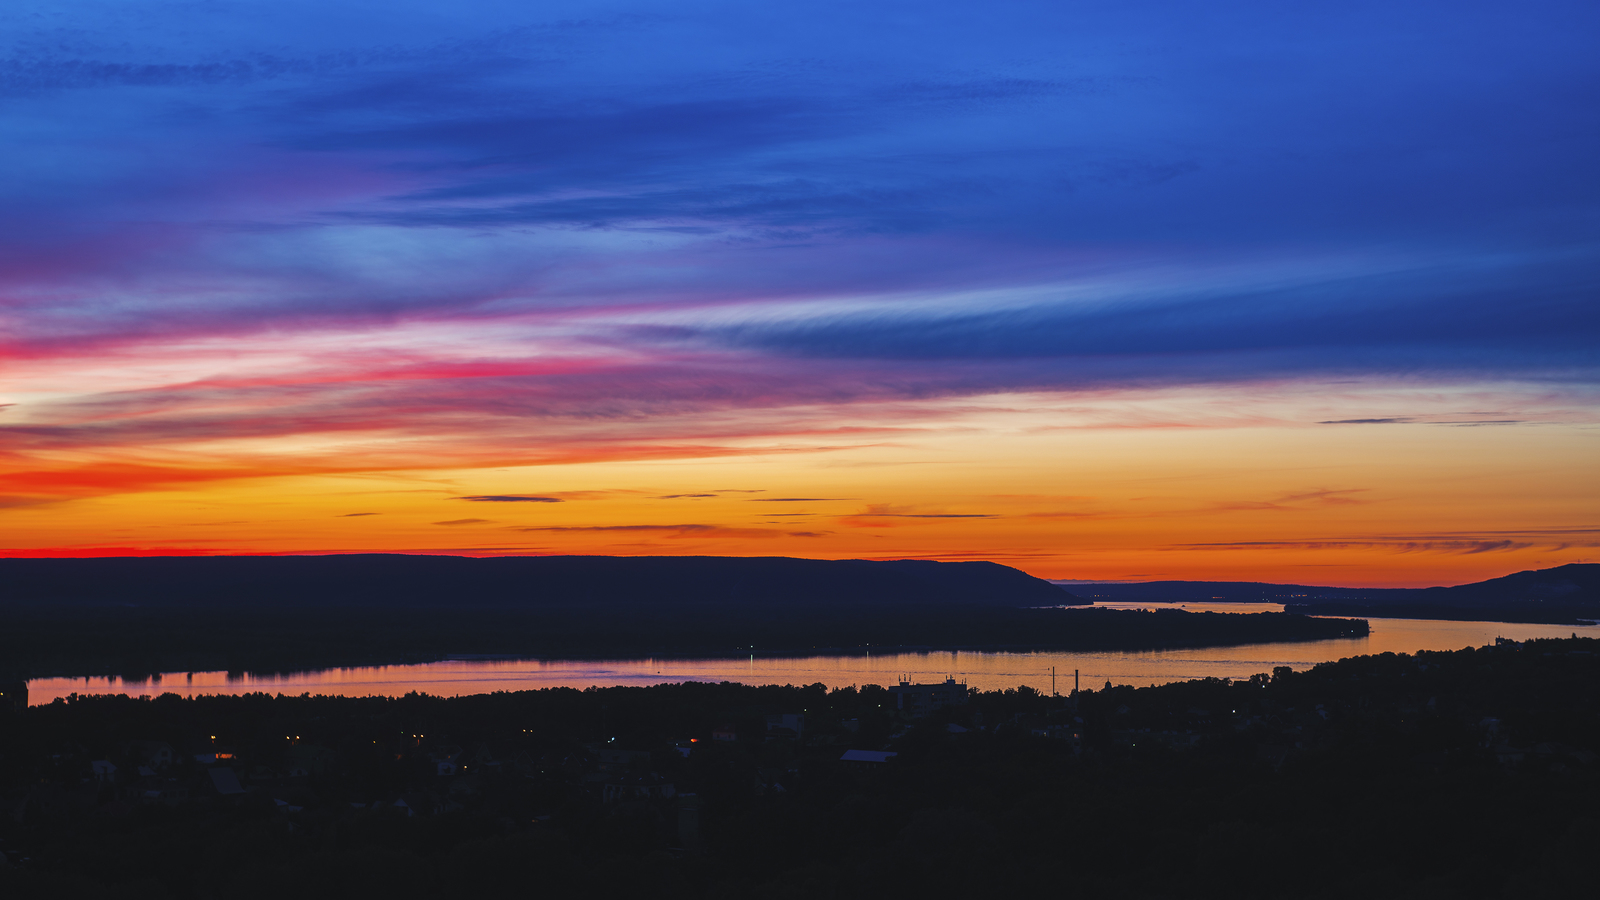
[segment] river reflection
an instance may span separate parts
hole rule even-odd
[[[398,696],[413,691],[442,696],[561,687],[640,685],[687,681],[730,681],[755,684],[887,685],[904,678],[924,682],[954,677],[981,691],[1026,686],[1050,691],[1053,666],[1056,690],[1072,690],[1075,669],[1083,687],[1099,688],[1106,682],[1141,686],[1209,677],[1240,679],[1283,665],[1303,670],[1321,662],[1370,653],[1458,649],[1490,643],[1498,636],[1518,640],[1576,634],[1600,638],[1600,627],[1372,618],[1372,633],[1366,638],[1145,652],[1047,652],[1025,653],[943,652],[739,659],[522,660],[450,660],[425,664],[336,669],[281,675],[229,677],[225,672],[170,673],[144,682],[117,678],[46,678],[29,682],[30,702],[36,706],[70,694],[123,693],[136,696],[175,693],[181,695],[267,693]],[[1250,612],[1281,609],[1278,604],[1188,604],[1184,609]],[[1105,603],[1107,607],[1136,608],[1153,604]]]

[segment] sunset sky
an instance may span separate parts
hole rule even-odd
[[[12,556],[350,552],[682,554],[994,560],[1059,579],[1196,578],[1403,586],[1456,583],[1600,557],[1600,6],[1587,2],[850,3],[8,0],[0,15],[0,554]]]

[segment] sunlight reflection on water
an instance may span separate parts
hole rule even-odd
[[[72,694],[239,694],[252,692],[398,696],[413,691],[445,696],[558,687],[638,685],[688,681],[730,681],[754,684],[825,684],[831,687],[894,683],[904,678],[925,683],[953,677],[983,691],[1026,685],[1045,692],[1051,688],[1050,669],[1055,667],[1057,691],[1071,690],[1075,668],[1084,688],[1099,688],[1106,682],[1141,686],[1208,677],[1239,679],[1285,665],[1301,670],[1322,662],[1360,654],[1458,649],[1490,643],[1498,636],[1517,640],[1578,635],[1600,638],[1600,627],[1372,618],[1372,632],[1367,638],[1140,652],[934,652],[776,658],[579,660],[505,660],[461,659],[422,664],[336,669],[280,675],[229,676],[226,672],[171,673],[144,682],[102,677],[37,679],[29,683],[30,702],[36,706]],[[1187,604],[1184,609],[1247,612],[1281,609],[1278,604]],[[1116,608],[1166,607],[1160,604],[1104,603]]]

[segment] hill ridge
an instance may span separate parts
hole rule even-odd
[[[1419,588],[1359,588],[1254,582],[1165,581],[1093,584],[1073,583],[1073,590],[1085,599],[1102,601],[1207,602],[1278,602],[1315,609],[1321,604],[1336,603],[1346,610],[1357,604],[1369,609],[1388,607],[1446,607],[1469,610],[1557,608],[1564,611],[1600,608],[1600,564],[1572,563],[1545,569],[1527,570],[1468,584]]]
[[[16,607],[34,604],[94,604],[221,607],[248,605],[443,608],[679,605],[888,606],[923,603],[1019,606],[1086,604],[1066,590],[1011,567],[987,561],[873,560],[819,560],[788,557],[639,556],[523,556],[479,557],[401,554],[338,554],[293,556],[34,558],[0,559],[0,604]]]

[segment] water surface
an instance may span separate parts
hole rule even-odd
[[[1101,688],[1105,682],[1142,686],[1209,677],[1240,679],[1283,665],[1301,670],[1323,662],[1363,654],[1458,649],[1492,643],[1497,636],[1518,640],[1543,637],[1600,636],[1600,627],[1401,619],[1371,619],[1372,633],[1363,638],[1181,650],[1005,653],[968,651],[739,659],[513,660],[458,659],[423,664],[333,669],[292,674],[230,677],[226,672],[169,673],[143,682],[113,678],[46,678],[29,682],[30,702],[37,705],[71,694],[237,694],[253,692],[399,696],[412,691],[447,696],[556,687],[640,685],[688,681],[730,681],[755,684],[887,685],[903,679],[925,682],[953,677],[983,691],[1026,686],[1050,691],[1052,666],[1058,691],[1071,690],[1076,669],[1083,687]],[[1277,604],[1190,604],[1179,607],[1196,611],[1255,612],[1282,608]],[[1161,604],[1105,603],[1112,608],[1173,607]]]

